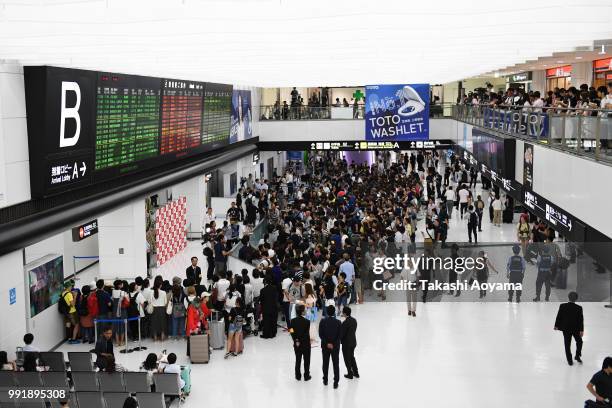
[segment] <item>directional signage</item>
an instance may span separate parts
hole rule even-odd
[[[289,151],[303,150],[318,151],[325,151],[329,150],[336,151],[362,151],[391,150],[397,151],[402,150],[448,149],[454,147],[454,142],[450,140],[444,140],[417,141],[331,141],[309,142],[305,141],[301,142],[258,142],[258,148],[262,151],[278,151],[278,148]]]
[[[98,233],[98,223],[97,219],[73,228],[72,233],[73,242],[77,242]]]

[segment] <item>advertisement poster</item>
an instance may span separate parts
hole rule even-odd
[[[251,90],[233,90],[232,101],[231,126],[230,135],[230,144],[249,139],[253,136],[252,123]]]
[[[366,86],[365,120],[366,126],[366,141],[398,141],[429,140],[429,116],[430,88],[429,84],[410,84],[408,85],[372,85]]]
[[[533,186],[533,145],[528,143],[524,143],[524,149],[523,180],[523,186],[527,189],[532,190]]]

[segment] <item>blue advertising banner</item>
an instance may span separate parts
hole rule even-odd
[[[253,136],[252,121],[251,90],[233,90],[232,99],[231,127],[230,130],[230,144],[249,139]]]
[[[429,116],[430,88],[429,84],[410,84],[408,85],[372,85],[366,86],[365,120],[366,126],[366,141],[402,141],[429,140]]]

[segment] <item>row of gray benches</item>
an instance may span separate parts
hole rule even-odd
[[[156,393],[152,393],[147,378],[148,373],[140,372],[109,373],[104,372],[82,371],[61,372],[57,371],[27,372],[0,371],[0,388],[6,389],[14,387],[33,389],[57,389],[72,390],[75,402],[71,405],[89,408],[114,408],[119,405],[110,405],[105,401],[104,396],[112,394],[119,394],[124,396],[123,400],[130,394],[141,395],[143,399],[145,394],[158,394],[163,396],[161,405],[143,405],[147,407],[165,407],[165,398],[176,398],[180,396],[180,386],[177,378],[178,374],[153,373],[153,381]],[[92,403],[82,404],[85,398]],[[43,405],[38,404],[31,407],[39,407]],[[10,405],[6,406],[12,408],[17,405]],[[0,408],[5,408],[1,402]],[[19,408],[24,407],[22,402]],[[81,394],[81,401],[78,400]]]
[[[77,392],[71,394],[69,400],[69,408],[123,408],[125,400],[132,394],[125,392]],[[140,407],[147,408],[166,408],[165,397],[163,393],[152,393],[136,393],[135,397],[138,401]],[[0,408],[61,408],[60,402],[56,401],[44,401],[34,401],[26,402],[22,401],[8,402],[0,402]]]

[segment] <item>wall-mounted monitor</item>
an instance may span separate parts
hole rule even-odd
[[[26,266],[30,303],[30,318],[35,316],[58,302],[63,290],[64,271],[63,266],[63,256],[60,255],[38,264],[33,263]]]

